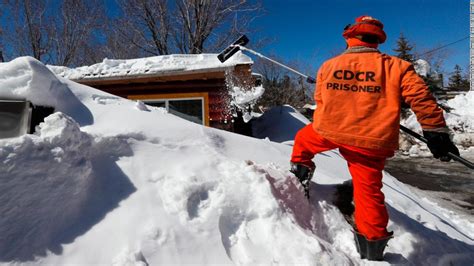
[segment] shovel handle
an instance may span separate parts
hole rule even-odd
[[[471,169],[474,169],[474,163],[471,162],[461,157],[450,152],[447,153],[448,157],[449,157],[455,161],[456,161],[465,165],[466,166]],[[400,125],[400,129],[406,133],[427,144],[428,142],[428,140],[419,134],[409,129],[402,125]]]

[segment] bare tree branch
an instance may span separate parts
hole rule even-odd
[[[200,53],[211,50],[214,51],[221,48],[231,40],[236,38],[237,36],[248,32],[250,23],[262,10],[261,4],[251,4],[247,1],[243,0],[179,0],[177,3],[177,24],[174,33],[174,38],[176,45],[182,53]],[[186,35],[182,36],[185,31]]]
[[[23,55],[31,55],[39,60],[43,60],[46,57],[51,45],[50,38],[51,31],[46,27],[50,22],[49,18],[47,17],[46,12],[48,1],[46,0],[7,0],[3,2],[11,15],[10,21],[7,25],[7,31],[11,33],[17,33],[6,35],[6,42],[14,44],[17,52],[14,56]]]
[[[169,54],[169,40],[171,27],[167,0],[120,0],[118,3],[124,15],[116,21],[122,26],[117,29],[117,33],[125,40],[135,45],[146,53],[157,55]]]
[[[92,51],[86,51],[99,42],[96,33],[97,31],[102,29],[105,16],[105,4],[104,0],[64,0],[57,2],[50,0],[3,0],[4,6],[9,10],[8,15],[7,34],[5,40],[6,44],[10,47],[13,52],[12,56],[23,56],[27,55],[32,56],[46,63],[73,66],[85,63],[85,57]]]
[[[61,16],[57,16],[57,21],[54,25],[54,34],[53,36],[55,56],[54,64],[65,65],[76,65],[85,63],[83,56],[88,53],[91,46],[89,43],[93,42],[93,32],[103,28],[104,21],[101,19],[105,17],[105,8],[102,0],[63,0],[60,6]]]
[[[116,30],[126,41],[131,43],[146,54],[160,55],[178,52],[183,53],[199,53],[221,49],[240,34],[248,33],[249,25],[262,9],[260,4],[251,4],[247,1],[243,0],[177,0],[173,2],[164,0],[119,0],[119,5],[124,15],[119,19],[122,26]]]
[[[251,22],[262,13],[262,4],[241,0],[116,0],[120,8],[118,13],[110,17],[106,12],[105,0],[0,0],[8,10],[7,26],[4,43],[9,46],[13,56],[31,55],[46,63],[75,66],[99,60],[105,57],[126,58],[174,53],[198,53],[219,51],[240,35],[251,31]]]

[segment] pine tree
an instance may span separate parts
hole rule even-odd
[[[397,41],[397,45],[395,49],[392,49],[397,53],[396,56],[411,63],[415,63],[415,57],[412,51],[414,47],[408,41],[403,34],[404,33],[400,33],[400,37]]]
[[[403,34],[404,33],[400,33],[399,39],[397,41],[396,48],[392,50],[396,52],[395,56],[399,58],[414,64],[415,62],[415,57],[412,51],[414,47],[408,41]],[[409,110],[409,105],[405,103],[402,103],[402,107],[401,116],[403,119],[408,117],[411,113],[410,108]]]
[[[469,85],[469,80],[464,77],[463,78],[462,69],[459,65],[456,64],[453,71],[451,76],[449,77],[449,81],[448,86],[451,90],[462,91],[468,91],[470,86]]]
[[[466,73],[463,77],[464,81],[462,87],[464,91],[470,91],[471,89],[470,73]]]
[[[423,79],[426,84],[431,92],[434,93],[436,93],[442,91],[442,75],[437,77],[438,76],[428,73],[427,76],[422,76]]]

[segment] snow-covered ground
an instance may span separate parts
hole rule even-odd
[[[334,150],[315,157],[318,167],[311,188],[311,202],[306,201],[297,180],[288,172],[291,147],[264,139],[250,138],[194,124],[167,113],[162,109],[119,98],[55,76],[42,64],[31,58],[21,58],[0,65],[0,96],[27,98],[35,103],[53,105],[58,109],[38,127],[37,133],[16,138],[0,140],[0,262],[7,264],[18,262],[54,265],[78,264],[149,265],[187,264],[206,265],[236,264],[241,265],[336,265],[367,264],[357,254],[350,227],[330,201],[336,185],[350,178],[344,159]],[[395,231],[395,238],[389,242],[385,264],[440,265],[472,265],[474,261],[474,224],[413,191],[386,173],[383,187],[390,215],[389,230]]]

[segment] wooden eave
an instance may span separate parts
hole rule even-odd
[[[233,69],[238,65],[229,67],[205,69],[182,71],[170,71],[156,72],[148,74],[129,75],[121,76],[112,76],[92,78],[74,79],[72,80],[75,82],[93,87],[99,85],[129,84],[160,82],[178,81],[197,80],[220,79],[225,79],[225,71]],[[240,64],[243,65],[251,65],[249,64]]]

